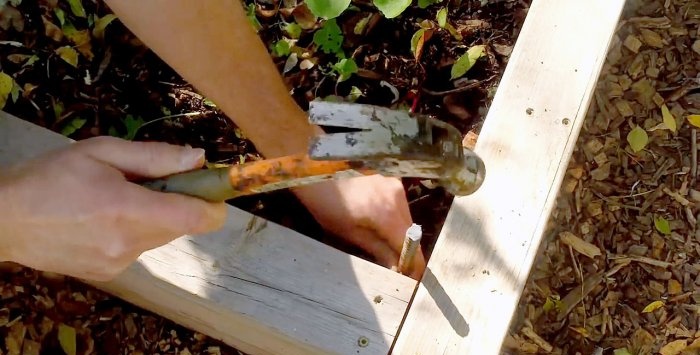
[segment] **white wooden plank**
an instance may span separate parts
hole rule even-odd
[[[624,0],[534,0],[524,24],[474,150],[485,160],[486,177],[483,185],[475,194],[455,199],[394,347],[394,354],[474,354],[485,355],[498,353],[527,278],[558,192],[624,4]]]
[[[338,251],[305,236],[231,206],[226,226],[219,232],[196,237],[184,236],[162,247],[146,252],[124,273],[113,282],[93,284],[126,300],[253,354],[384,354],[388,352],[407,307],[407,303],[416,285],[415,281],[384,268]],[[0,111],[0,166],[23,160],[50,149],[65,146],[69,139],[6,114]],[[364,337],[369,341],[366,347],[359,346],[358,340]]]

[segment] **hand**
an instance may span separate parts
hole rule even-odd
[[[203,233],[221,228],[227,212],[223,203],[214,204],[182,195],[155,192],[128,181],[128,178],[139,177],[154,178],[201,167],[204,162],[203,150],[152,142],[130,142],[110,137],[98,137],[81,141],[28,162],[11,168],[0,177],[0,258],[40,270],[54,272],[85,279],[107,281],[119,274],[144,251],[160,246],[182,235]]]
[[[388,268],[397,266],[406,231],[412,222],[404,190],[400,180],[376,175],[317,184],[295,189],[295,193],[321,225],[329,232],[361,248],[374,257],[378,263]],[[410,277],[417,279],[421,277],[426,265],[422,250],[419,249],[413,261]]]

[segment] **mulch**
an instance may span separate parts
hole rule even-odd
[[[700,39],[699,35],[700,5],[697,1],[629,1],[620,23],[561,189],[558,203],[551,218],[546,240],[542,245],[521,300],[507,343],[513,353],[590,354],[700,354],[700,293],[698,287],[700,283],[700,231],[697,224],[700,202],[697,180],[697,123],[692,124],[692,115],[700,113]],[[643,149],[632,149],[633,144],[642,144]]]

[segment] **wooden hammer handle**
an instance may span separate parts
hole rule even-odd
[[[147,188],[158,191],[178,193],[196,197],[211,201],[223,201],[241,196],[272,191],[315,183],[335,178],[340,178],[355,175],[373,173],[369,171],[363,171],[352,168],[348,161],[318,161],[310,159],[308,155],[300,154],[265,160],[255,161],[229,167],[199,170],[172,175],[167,177],[142,183]]]

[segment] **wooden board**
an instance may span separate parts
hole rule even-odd
[[[534,0],[526,19],[474,150],[486,161],[486,177],[483,185],[475,194],[455,199],[396,342],[393,353],[402,355],[423,354],[498,354],[529,273],[576,141],[624,4],[624,0]]]
[[[253,354],[387,354],[416,285],[414,280],[373,264],[338,251],[305,236],[230,206],[227,224],[221,231],[203,236],[184,236],[162,247],[146,252],[124,273],[114,281],[96,286],[137,305],[171,319],[180,324],[221,340],[245,352]],[[42,152],[69,144],[69,139],[11,116],[0,110],[0,166],[28,159]],[[367,339],[367,347],[359,346],[359,339]]]

